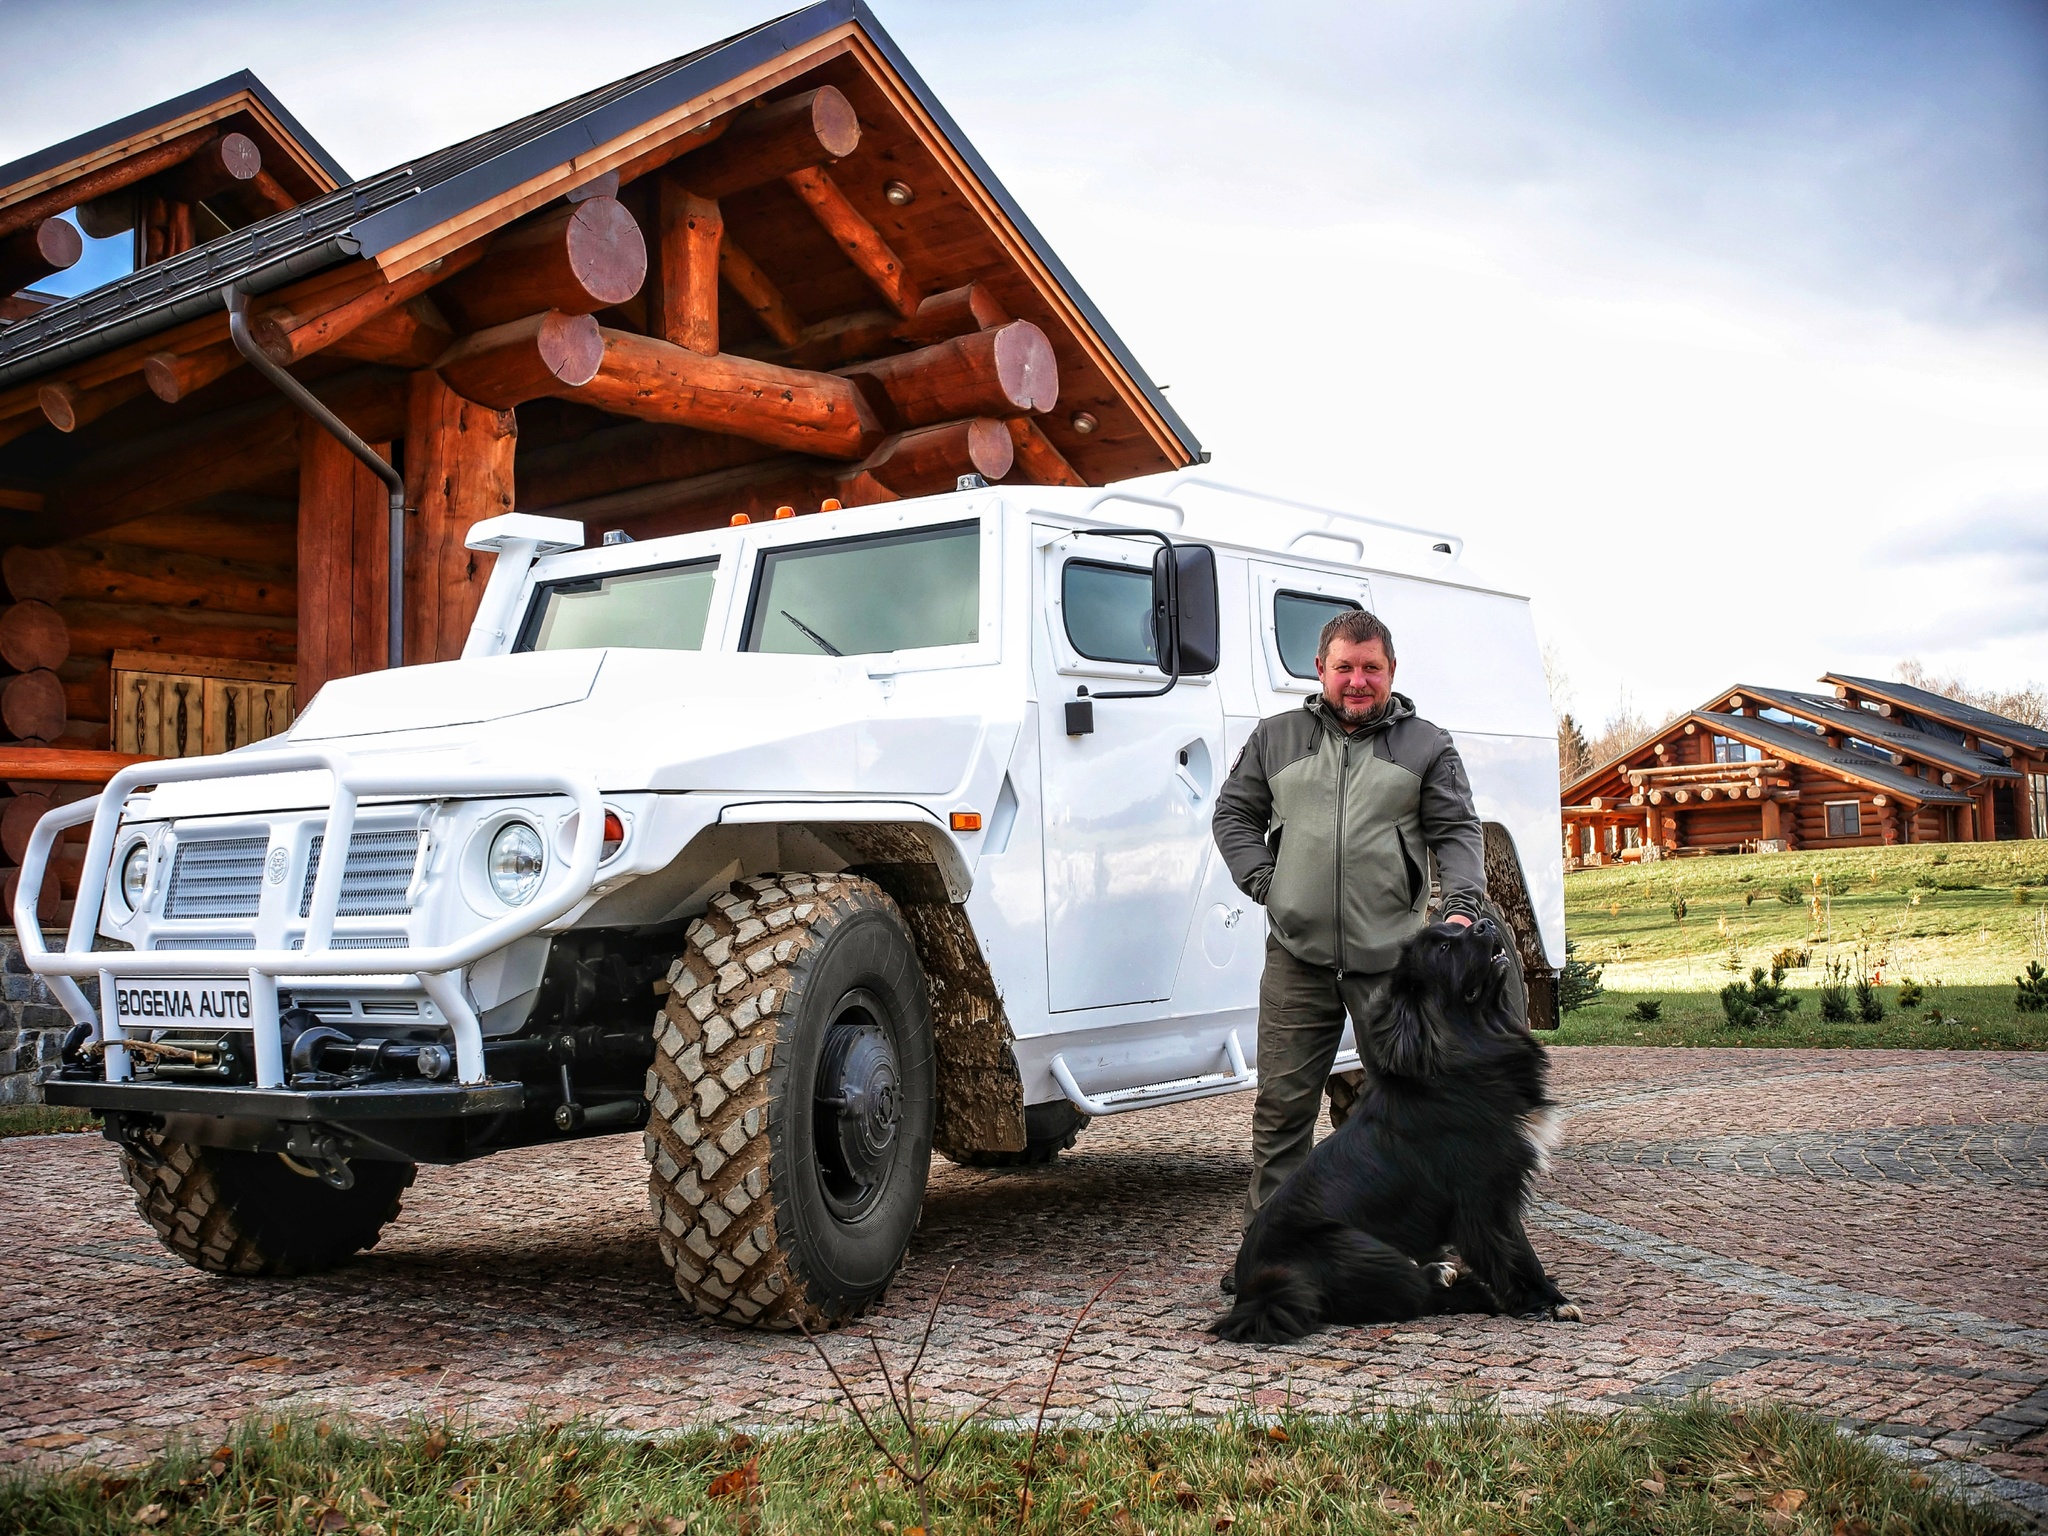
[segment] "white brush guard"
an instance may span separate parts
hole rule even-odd
[[[94,1009],[77,980],[97,975],[103,1006],[121,979],[160,976],[169,965],[187,976],[248,979],[252,996],[251,1034],[256,1088],[286,1086],[279,1022],[279,977],[412,976],[446,1017],[454,1037],[457,1082],[476,1085],[486,1080],[481,1026],[462,981],[465,967],[558,919],[589,894],[600,861],[604,815],[598,787],[592,779],[543,772],[439,771],[432,780],[365,767],[338,750],[312,749],[143,763],[120,770],[100,795],[47,813],[35,828],[25,855],[13,916],[26,965],[45,980],[73,1020],[90,1027],[104,1048],[106,1081],[128,1081],[133,1073],[117,1008]],[[511,796],[561,796],[575,805],[575,834],[566,870],[525,905],[449,944],[368,949],[335,947],[333,933],[348,858],[321,858],[307,914],[303,947],[279,950],[94,951],[93,947],[123,808],[131,791],[149,785],[306,772],[325,771],[332,779],[332,796],[322,835],[325,849],[349,849],[359,803],[367,797],[437,800]],[[35,907],[57,835],[90,819],[92,826],[81,883],[64,947],[53,952],[45,946]]]

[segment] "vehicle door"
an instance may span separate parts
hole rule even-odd
[[[1193,917],[1223,763],[1223,714],[1213,677],[1189,677],[1156,698],[1098,698],[1100,694],[1156,689],[1165,681],[1152,628],[1151,568],[1157,544],[1143,539],[1080,535],[1055,538],[1043,551],[1039,569],[1042,636],[1034,648],[1038,682],[1049,1008],[1058,1012],[1164,1000],[1170,996]],[[1069,720],[1068,703],[1087,703],[1092,720]]]

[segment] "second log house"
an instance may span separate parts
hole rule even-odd
[[[506,510],[545,511],[642,538],[761,516],[947,491],[966,473],[1001,483],[1091,485],[1189,465],[1207,455],[861,0],[825,1],[376,176],[350,181],[253,78],[241,75],[0,171],[0,283],[16,288],[0,315],[0,565],[10,603],[0,617],[0,775],[22,804],[0,808],[0,849],[13,864],[39,809],[130,757],[214,751],[279,730],[325,680],[386,665],[387,497],[381,481],[243,360],[228,335],[227,291],[244,292],[256,342],[404,475],[404,653],[409,663],[458,657],[489,568],[462,545],[469,525]],[[134,241],[134,270],[68,301],[37,292],[69,249],[65,226],[109,230],[126,218]],[[44,890],[52,917],[69,890]]]

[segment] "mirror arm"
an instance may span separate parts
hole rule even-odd
[[[1137,699],[1159,697],[1173,690],[1180,679],[1177,630],[1178,612],[1178,564],[1172,556],[1173,544],[1168,536],[1156,530],[1132,527],[1078,530],[1086,536],[1141,537],[1157,539],[1167,553],[1166,565],[1168,594],[1166,632],[1162,649],[1165,653],[1164,664],[1167,680],[1163,686],[1151,690],[1100,692],[1091,695],[1096,700]]]

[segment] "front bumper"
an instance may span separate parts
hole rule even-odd
[[[258,1121],[352,1123],[406,1119],[448,1119],[516,1112],[525,1105],[526,1089],[519,1083],[450,1084],[429,1082],[366,1085],[362,1087],[304,1090],[70,1079],[58,1077],[42,1084],[45,1101],[51,1105],[125,1114],[189,1115]]]

